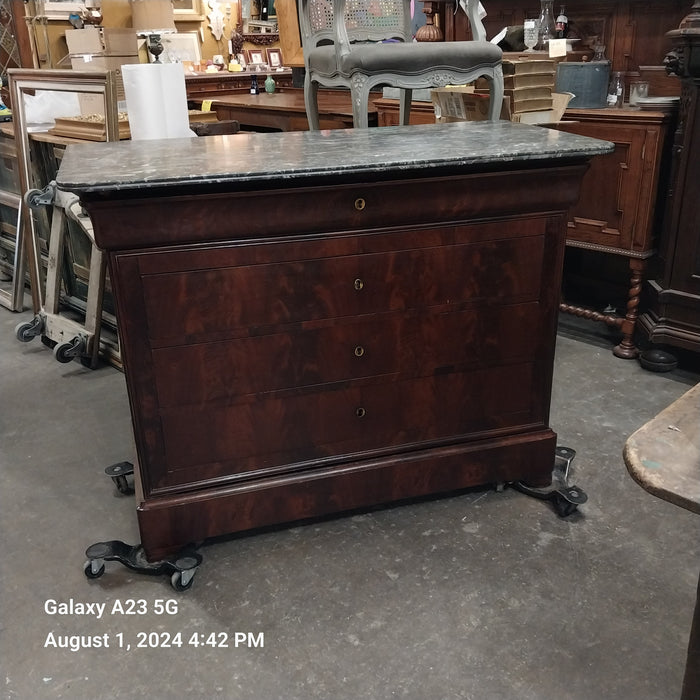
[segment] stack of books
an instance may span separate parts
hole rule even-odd
[[[549,59],[503,60],[504,86],[504,99],[509,101],[511,115],[528,112],[551,110],[553,105],[552,98],[556,75],[556,61]]]

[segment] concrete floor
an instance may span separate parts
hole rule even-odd
[[[31,314],[12,314],[0,308],[0,525],[2,532],[0,660],[2,671],[1,697],[21,700],[148,698],[154,699],[381,700],[388,698],[506,700],[665,700],[679,697],[700,558],[699,518],[648,495],[628,477],[621,455],[626,437],[700,380],[700,376],[687,369],[656,375],[612,356],[608,338],[562,323],[558,340],[551,423],[562,444],[576,449],[575,479],[589,494],[589,502],[568,519],[559,519],[547,505],[507,488],[502,494],[486,487],[459,495],[211,543],[203,548],[204,561],[189,592],[175,593],[166,577],[143,577],[111,562],[102,578],[89,582],[83,574],[84,550],[93,542],[110,539],[138,542],[133,498],[120,496],[104,472],[105,466],[131,457],[130,421],[123,374],[108,366],[91,372],[76,362],[61,366],[38,340],[23,345],[14,338],[13,327]],[[72,650],[52,647],[51,641],[79,635],[108,641],[109,647]],[[105,604],[103,615],[53,614],[52,603]],[[249,643],[236,647],[236,632]]]

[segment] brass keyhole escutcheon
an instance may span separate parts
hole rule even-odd
[[[355,356],[359,358],[363,356],[365,352],[365,349],[361,346],[359,345],[355,347],[354,352]]]
[[[365,408],[361,407],[358,407],[355,412],[358,418],[362,418],[366,416],[366,412]]]
[[[355,290],[362,290],[364,286],[364,282],[360,279],[359,278],[354,280],[354,286]]]
[[[366,206],[366,202],[364,198],[357,198],[354,203],[354,206],[357,211],[362,211]]]

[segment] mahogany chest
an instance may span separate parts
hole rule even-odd
[[[78,192],[93,221],[97,243],[108,251],[137,453],[137,510],[142,542],[149,558],[159,558],[187,544],[213,536],[482,484],[524,480],[542,485],[551,477],[556,436],[549,424],[549,406],[567,209],[576,199],[588,158],[613,148],[605,142],[533,127],[501,123],[440,125],[290,134],[263,134],[124,144],[68,149],[59,176],[59,187]]]

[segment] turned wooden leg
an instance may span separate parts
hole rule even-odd
[[[639,353],[633,339],[638,315],[639,298],[641,293],[643,277],[647,266],[647,260],[635,258],[630,258],[630,265],[631,275],[626,314],[620,326],[623,336],[622,342],[614,348],[613,352],[615,356],[625,359],[636,359]]]

